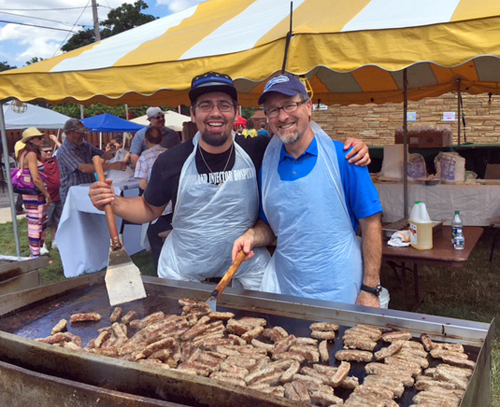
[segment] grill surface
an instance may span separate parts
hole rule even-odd
[[[110,325],[109,316],[113,308],[109,306],[108,298],[104,285],[85,286],[60,293],[52,289],[47,291],[47,296],[38,302],[20,307],[0,318],[0,331],[11,333],[23,338],[32,339],[49,336],[53,326],[62,318],[69,320],[71,314],[82,312],[99,312],[103,318],[98,322],[85,322],[68,324],[68,330],[81,337],[83,346],[98,335],[97,329]],[[342,338],[344,330],[358,323],[378,324],[363,317],[363,313],[355,312],[360,309],[356,306],[352,315],[332,311],[326,320],[324,312],[316,308],[302,310],[302,305],[292,304],[285,301],[277,304],[269,303],[268,295],[255,299],[239,295],[229,298],[225,295],[219,303],[227,306],[218,306],[218,311],[231,311],[239,318],[246,316],[255,316],[267,319],[268,327],[280,326],[295,336],[308,337],[310,333],[309,326],[311,322],[328,320],[342,324],[337,339],[329,347],[331,365],[339,365],[334,356],[336,351],[342,349]],[[199,288],[198,284],[195,289],[166,286],[162,280],[161,284],[145,285],[149,296],[145,299],[122,305],[123,315],[130,310],[135,310],[138,319],[160,310],[168,314],[181,314],[181,309],[177,301],[179,297],[184,296],[196,299],[207,299],[211,287]],[[481,363],[479,357],[483,341],[472,340],[473,346],[464,338],[463,344],[470,359],[478,362],[478,369]],[[4,355],[0,354],[0,359],[22,367],[26,362],[21,355]],[[351,363],[352,367],[350,375],[358,377],[361,383],[365,376],[363,363]],[[407,389],[402,399],[398,400],[401,406],[408,406],[412,404],[411,400],[415,393],[414,389]],[[109,389],[120,390],[114,378],[98,384]],[[421,324],[421,330],[412,333],[429,332],[424,322],[417,319],[413,324]],[[345,399],[351,391],[339,389],[338,395]],[[186,399],[180,401],[189,405],[198,405],[193,400]],[[156,396],[145,390],[140,392],[141,396]],[[386,325],[393,326],[395,321],[387,319]],[[389,311],[392,314],[397,315],[398,311]],[[383,346],[380,342],[375,351]],[[410,320],[405,314],[404,322]],[[302,314],[297,314],[296,309],[301,310]],[[431,366],[438,362],[431,360]],[[51,371],[50,374],[57,375],[57,372]],[[234,307],[226,305],[236,303]],[[400,329],[409,329],[402,325]],[[377,317],[379,321],[386,318]],[[129,337],[135,332],[131,330]],[[79,379],[77,374],[73,379]]]

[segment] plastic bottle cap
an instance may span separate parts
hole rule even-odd
[[[456,209],[455,214],[459,214],[461,212],[457,210]]]
[[[415,204],[419,204],[423,202],[421,201],[415,201]]]

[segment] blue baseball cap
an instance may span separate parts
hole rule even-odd
[[[290,74],[283,74],[270,79],[267,83],[261,96],[259,97],[258,102],[259,104],[263,104],[269,93],[274,92],[280,93],[289,96],[294,96],[298,94],[302,94],[309,97],[307,92],[303,84],[296,78]]]
[[[191,89],[189,93],[190,100],[193,105],[199,96],[206,93],[217,92],[222,92],[228,94],[233,99],[237,101],[237,91],[234,85],[232,78],[228,75],[211,71],[197,76],[192,79]]]

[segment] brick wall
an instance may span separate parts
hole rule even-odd
[[[388,103],[383,105],[368,104],[370,105],[331,106],[325,111],[315,111],[312,118],[333,138],[343,142],[347,137],[355,137],[361,139],[369,145],[386,145],[394,144],[394,135],[396,128],[401,127],[403,120],[403,104]],[[491,103],[487,103],[489,98],[487,94],[475,95],[463,94],[463,112],[465,113],[467,142],[478,143],[500,143],[500,96],[493,95]],[[448,125],[452,129],[454,145],[458,142],[457,121],[451,122],[442,121],[443,112],[455,112],[458,119],[457,98],[455,91],[436,98],[427,98],[417,102],[409,101],[408,106],[408,112],[417,112],[417,121],[407,123],[409,127],[422,125],[441,126]],[[462,125],[461,142],[464,143],[464,134]]]

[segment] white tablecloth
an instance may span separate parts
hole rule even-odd
[[[106,220],[103,212],[96,209],[92,204],[88,195],[90,184],[70,187],[63,210],[57,233],[57,241],[63,265],[65,277],[75,277],[84,273],[96,272],[108,266],[110,236]],[[142,225],[132,225],[128,224],[124,227],[123,236],[124,247],[130,256],[144,249],[141,245],[141,233]],[[138,196],[139,180],[132,179],[125,182],[114,183],[115,192],[118,196],[123,192],[124,197]],[[116,217],[118,230],[120,230],[121,218]]]
[[[408,183],[408,212],[409,214],[414,203],[419,200],[424,202],[432,220],[446,220],[445,224],[450,224],[455,210],[459,210],[465,226],[488,226],[492,218],[500,215],[500,185],[458,185],[440,184],[432,186]],[[402,218],[404,213],[403,208],[403,183],[376,183],[384,213],[383,221],[393,222]]]

